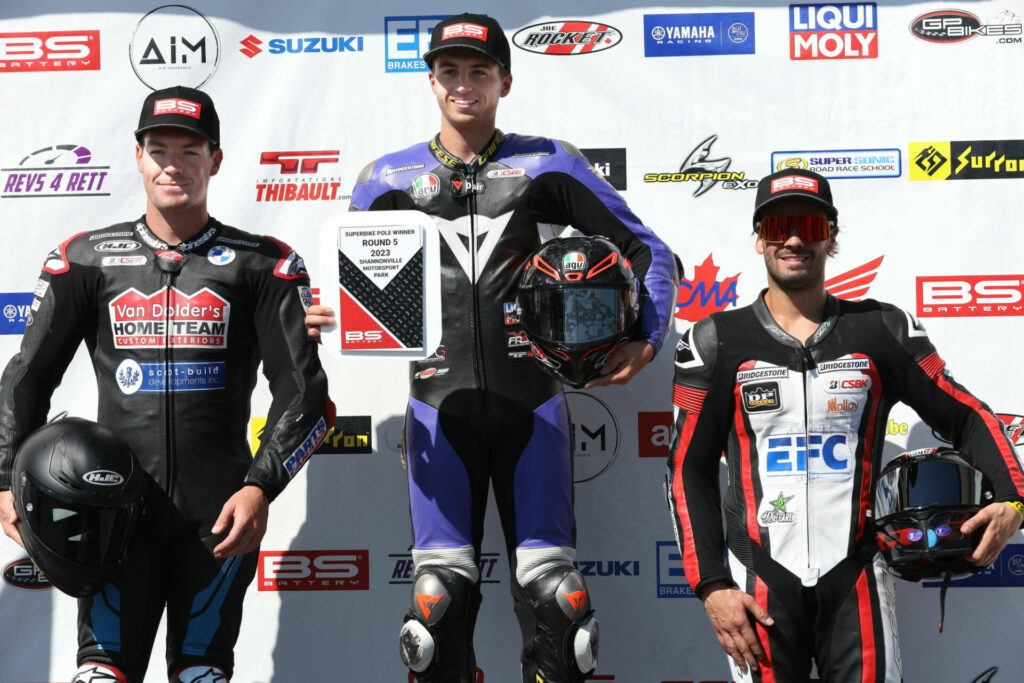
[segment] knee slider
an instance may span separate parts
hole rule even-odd
[[[125,674],[115,667],[109,665],[86,662],[81,665],[71,680],[71,683],[93,683],[117,681],[119,683],[129,683],[129,680]]]
[[[451,644],[463,636],[465,617],[474,599],[475,585],[462,574],[436,566],[429,566],[417,572],[412,591],[410,611],[400,632],[399,642],[401,659],[408,668],[417,673],[425,672],[434,661],[443,657],[459,654]],[[453,650],[446,655],[446,648]]]
[[[223,670],[214,665],[192,665],[180,669],[174,673],[171,679],[171,683],[226,683],[230,680]]]
[[[572,567],[563,565],[552,567],[530,582],[525,588],[537,620],[560,645],[560,656],[563,666],[568,667],[573,662],[582,674],[593,671],[597,666],[598,643],[598,624],[589,597],[589,593],[582,575]]]

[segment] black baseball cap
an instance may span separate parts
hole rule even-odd
[[[444,20],[436,25],[432,32],[429,49],[422,57],[432,69],[432,63],[440,51],[453,48],[470,49],[484,54],[504,68],[510,71],[510,46],[503,30],[494,18],[476,14],[464,13]]]
[[[753,220],[755,224],[766,208],[781,201],[790,200],[799,200],[814,204],[824,209],[832,221],[837,221],[838,211],[833,203],[831,190],[828,180],[819,174],[812,171],[800,169],[785,169],[762,178],[758,183]]]
[[[215,147],[219,147],[219,118],[211,98],[204,92],[184,86],[175,86],[152,92],[144,101],[140,115],[138,127],[135,132],[136,139],[141,142],[142,134],[148,130],[160,127],[174,127],[189,130],[209,140]]]

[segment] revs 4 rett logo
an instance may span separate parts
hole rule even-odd
[[[109,166],[94,164],[92,152],[84,146],[75,144],[57,144],[37,149],[21,158],[17,166],[0,169],[4,175],[0,183],[3,198],[19,198],[109,196],[110,192],[104,192],[104,182],[108,174]]]

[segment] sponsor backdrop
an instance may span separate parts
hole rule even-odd
[[[750,302],[765,282],[749,224],[756,180],[779,167],[811,168],[831,178],[840,213],[840,252],[830,263],[828,287],[840,297],[890,300],[921,317],[954,374],[1000,413],[1013,439],[1024,445],[1020,338],[1024,332],[1024,237],[1017,228],[1024,171],[1024,135],[1019,124],[1023,1],[929,2],[648,6],[630,1],[478,3],[477,8],[499,18],[512,41],[513,88],[497,119],[504,130],[563,138],[586,150],[594,167],[675,250],[685,265],[676,314],[679,331],[709,313]],[[211,213],[228,224],[283,239],[305,255],[317,287],[317,230],[327,217],[346,208],[358,170],[376,156],[431,137],[439,118],[421,58],[434,23],[469,6],[465,2],[289,3],[185,0],[184,4],[10,0],[0,5],[0,226],[5,262],[0,275],[0,360],[14,355],[30,313],[37,273],[48,251],[72,234],[140,216],[145,204],[131,137],[141,101],[151,89],[179,83],[203,87],[214,97],[223,121],[224,165],[211,186]],[[403,363],[326,361],[340,415],[326,443],[274,505],[237,650],[237,681],[407,681],[395,639],[411,585],[406,485],[399,445],[407,379]],[[578,566],[588,580],[601,622],[601,665],[592,680],[643,683],[725,680],[730,675],[699,603],[686,585],[661,490],[670,419],[671,344],[630,386],[569,394],[575,437]],[[992,568],[948,591],[946,634],[938,635],[938,587],[899,583],[898,615],[907,683],[1021,680],[1017,634],[1024,610],[1024,545],[1019,537]],[[0,540],[0,683],[67,680],[74,668],[75,603],[50,587],[14,543]],[[480,682],[518,681],[518,630],[512,613],[506,555],[492,509],[481,561],[484,601],[476,631]],[[94,417],[96,392],[89,362],[80,352],[53,399],[51,412]],[[897,405],[888,424],[888,456],[936,441],[911,410]],[[270,401],[263,383],[253,400],[252,441],[256,444]],[[132,255],[108,245],[110,268],[130,264]],[[156,645],[150,680],[163,678],[162,645]]]

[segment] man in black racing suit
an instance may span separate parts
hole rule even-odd
[[[350,205],[353,210],[419,209],[432,216],[441,236],[443,323],[442,347],[431,358],[412,364],[404,446],[408,465],[415,573],[411,608],[401,634],[402,659],[422,681],[475,682],[472,634],[480,597],[478,565],[488,487],[492,483],[510,560],[515,610],[523,632],[522,681],[562,683],[579,682],[596,666],[596,624],[583,577],[572,567],[575,554],[570,429],[562,386],[539,369],[531,356],[514,307],[517,285],[526,259],[544,240],[561,234],[570,225],[580,232],[608,237],[628,257],[642,282],[642,319],[632,340],[607,360],[602,377],[587,386],[626,382],[652,358],[665,339],[675,293],[673,255],[636,217],[612,188],[571,144],[545,138],[506,135],[495,128],[495,108],[511,86],[508,42],[495,19],[462,14],[437,24],[425,59],[431,67],[430,81],[442,112],[441,132],[432,140],[383,157],[368,165],[358,179]],[[332,324],[328,309],[311,309],[306,325]]]
[[[288,246],[272,238],[253,235],[219,223],[206,212],[207,183],[220,166],[219,125],[210,97],[199,91],[179,87],[153,92],[145,101],[138,131],[137,159],[147,194],[147,210],[141,219],[75,235],[49,254],[36,287],[32,313],[20,350],[4,371],[0,398],[0,515],[5,533],[20,542],[10,488],[11,459],[26,436],[45,421],[52,393],[84,338],[98,381],[98,422],[115,430],[132,448],[150,479],[144,521],[123,564],[99,594],[79,600],[79,670],[73,681],[114,680],[133,683],[142,680],[165,602],[167,606],[167,662],[170,681],[229,680],[233,669],[233,647],[239,631],[243,595],[255,572],[259,544],[266,527],[269,504],[297,473],[333,424],[333,411],[316,348],[303,328],[304,306],[311,301],[308,276],[300,258]],[[273,397],[259,451],[252,458],[246,438],[251,396],[261,360]]]
[[[993,480],[997,499],[961,527],[965,533],[984,528],[984,535],[971,560],[982,567],[992,562],[1019,527],[1022,519],[1012,503],[1024,499],[1024,474],[998,417],[950,376],[923,328],[912,316],[889,304],[868,300],[857,303],[835,299],[824,288],[824,264],[835,245],[837,215],[826,179],[808,171],[786,170],[760,180],[754,217],[758,252],[764,255],[769,285],[752,305],[704,318],[685,333],[677,345],[674,394],[676,413],[670,448],[668,494],[687,579],[704,605],[720,643],[732,659],[735,681],[807,682],[814,659],[822,682],[899,683],[901,676],[892,582],[877,552],[871,520],[874,484],[880,467],[888,412],[897,401],[906,402],[938,433],[946,436]],[[729,477],[724,503],[727,533],[723,539],[718,466],[724,450]]]

